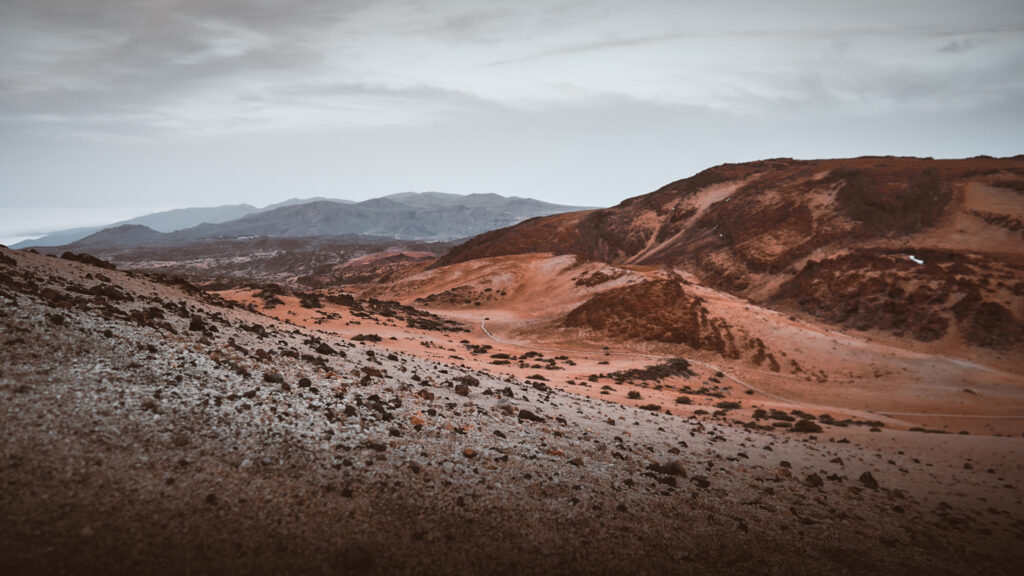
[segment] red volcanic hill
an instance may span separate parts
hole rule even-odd
[[[483,234],[445,254],[434,266],[498,256],[531,253],[571,254],[616,265],[658,265],[684,270],[696,276],[702,284],[782,310],[799,310],[831,323],[861,329],[879,329],[928,342],[955,332],[969,344],[996,348],[1013,347],[1024,341],[1024,156],[1000,159],[985,157],[957,160],[880,157],[803,161],[784,159],[718,166],[645,195],[631,198],[612,208],[532,219],[511,227]]]

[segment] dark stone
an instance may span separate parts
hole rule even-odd
[[[647,466],[647,469],[656,473],[661,474],[686,478],[687,477],[687,473],[681,460],[670,460],[662,464],[652,463]]]
[[[100,284],[92,287],[88,289],[87,293],[92,295],[119,301],[126,301],[133,300],[133,297],[128,294],[124,291],[116,286],[107,284]]]
[[[64,252],[60,257],[61,259],[74,261],[111,270],[116,269],[115,265],[109,262],[100,259],[88,254],[77,254],[70,252]]]
[[[384,378],[384,373],[376,368],[363,366],[361,370],[365,375],[378,378]]]
[[[518,414],[518,418],[520,421],[525,420],[537,422],[544,422],[546,419],[528,410],[521,409]]]
[[[870,489],[874,490],[878,489],[878,482],[873,476],[870,471],[866,471],[859,477],[859,481],[866,487]]]
[[[271,383],[279,383],[279,384],[284,382],[284,378],[282,374],[278,372],[267,372],[269,373],[264,373],[263,377],[264,381]]]

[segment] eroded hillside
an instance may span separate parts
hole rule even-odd
[[[701,284],[784,311],[805,313],[828,323],[863,330],[875,329],[926,342],[947,337],[967,345],[1012,349],[1024,344],[1024,158],[938,160],[905,158],[869,158],[811,161],[775,160],[717,167],[608,209],[538,219],[482,235],[448,252],[434,266],[511,254],[540,253],[568,254],[616,265],[666,266],[688,272]]]

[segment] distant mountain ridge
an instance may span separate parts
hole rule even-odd
[[[106,229],[124,225],[136,225],[148,227],[158,232],[170,232],[198,225],[204,222],[218,223],[233,220],[258,211],[257,207],[247,204],[237,204],[212,207],[197,207],[176,209],[149,214],[107,225],[76,228],[54,232],[37,239],[24,240],[10,247],[16,249],[30,247],[58,246],[72,243]]]
[[[99,230],[65,244],[75,250],[107,251],[143,246],[175,246],[208,239],[224,240],[257,237],[297,238],[302,237],[326,237],[348,235],[369,236],[402,240],[449,241],[473,236],[496,229],[514,225],[531,218],[580,210],[584,208],[548,203],[533,199],[486,194],[457,195],[434,192],[413,193],[407,192],[371,199],[357,203],[327,199],[294,199],[259,210],[250,206],[238,218],[217,222],[203,222],[171,231],[145,224],[142,218]],[[35,242],[21,243],[27,246],[54,246]],[[161,222],[169,219],[148,219]]]

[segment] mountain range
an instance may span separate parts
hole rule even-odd
[[[262,237],[310,237],[355,235],[407,240],[447,241],[474,236],[487,231],[516,224],[526,219],[583,209],[578,207],[552,204],[533,199],[485,194],[458,195],[433,192],[416,193],[408,192],[357,202],[322,198],[294,199],[260,209],[246,204],[205,208],[191,208],[153,214],[97,228],[81,228],[54,233],[46,237],[16,244],[14,248],[70,245],[72,249],[101,251],[141,246],[179,245],[202,240]]]

